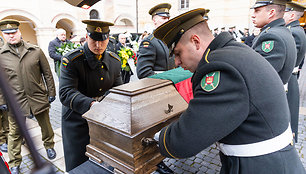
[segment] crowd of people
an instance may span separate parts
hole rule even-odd
[[[90,143],[88,123],[82,115],[103,100],[110,88],[130,82],[132,74],[141,79],[179,67],[193,72],[192,87],[194,98],[190,102],[186,111],[177,120],[155,134],[154,138],[162,155],[171,158],[187,158],[195,155],[216,142],[219,148],[222,166],[220,173],[224,174],[253,173],[300,174],[305,172],[294,145],[298,140],[299,95],[298,74],[303,64],[306,48],[305,32],[298,21],[304,13],[305,7],[299,4],[282,0],[274,0],[268,1],[256,0],[251,17],[255,27],[250,35],[248,27],[238,33],[234,25],[226,32],[224,27],[211,31],[207,23],[209,10],[201,8],[192,10],[170,19],[171,4],[167,3],[158,4],[149,10],[155,29],[152,34],[145,32],[137,39],[139,47],[134,46],[128,33],[120,33],[117,39],[110,35],[110,27],[113,23],[91,19],[82,21],[86,26],[86,36],[81,38],[80,45],[66,54],[59,53],[58,49],[71,43],[66,37],[66,31],[60,28],[56,30],[56,38],[49,43],[48,51],[50,56],[54,61],[54,68],[59,80],[59,98],[62,104],[62,133],[65,163],[67,173],[88,160],[85,147]],[[56,158],[54,147],[54,136],[49,117],[50,104],[56,99],[55,85],[50,66],[44,53],[38,46],[24,42],[19,28],[20,22],[12,19],[0,20],[0,28],[6,42],[0,45],[0,60],[21,109],[25,116],[22,120],[35,117],[41,129],[42,136],[48,159]],[[11,173],[18,174],[22,158],[21,153],[22,137],[15,120],[1,92],[0,94],[0,151],[8,153]],[[124,62],[120,51],[130,47],[135,53],[134,62]],[[157,167],[158,173],[174,173],[161,160]],[[124,67],[129,66],[129,71]],[[133,69],[133,63],[137,66]]]

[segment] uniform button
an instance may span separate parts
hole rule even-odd
[[[102,76],[100,80],[103,80],[104,78]]]
[[[102,88],[100,88],[99,91],[102,91]]]
[[[103,69],[104,67],[102,64],[101,68]]]

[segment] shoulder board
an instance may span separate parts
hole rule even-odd
[[[269,28],[265,29],[265,33],[268,33],[269,29],[271,29],[271,27],[267,27]]]
[[[154,36],[155,35],[151,34],[146,38],[151,41],[154,37]]]
[[[114,58],[120,62],[120,59],[118,55],[110,51],[108,51],[109,55]]]
[[[68,61],[72,62],[73,61],[77,58],[84,54],[83,49],[76,49],[66,54],[65,57]]]
[[[115,37],[111,36],[109,36],[109,38],[113,39],[117,39]]]

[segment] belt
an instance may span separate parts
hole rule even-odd
[[[294,68],[292,74],[296,75],[297,73],[298,75],[299,67],[298,66]]]
[[[285,92],[288,92],[288,83],[286,83],[285,85],[284,83],[284,88]]]
[[[271,139],[255,143],[239,145],[230,145],[222,143],[217,142],[217,145],[222,153],[227,156],[248,157],[253,157],[267,154],[275,152],[284,148],[292,142],[293,136],[290,124],[289,125],[286,131],[279,135]]]

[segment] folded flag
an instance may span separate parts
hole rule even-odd
[[[176,88],[180,95],[184,98],[187,103],[189,103],[190,100],[193,99],[193,95],[192,88],[191,77],[194,74],[187,70],[182,69],[184,68],[179,67],[179,68],[174,69],[150,76],[148,78],[160,79],[171,80],[174,84]]]

